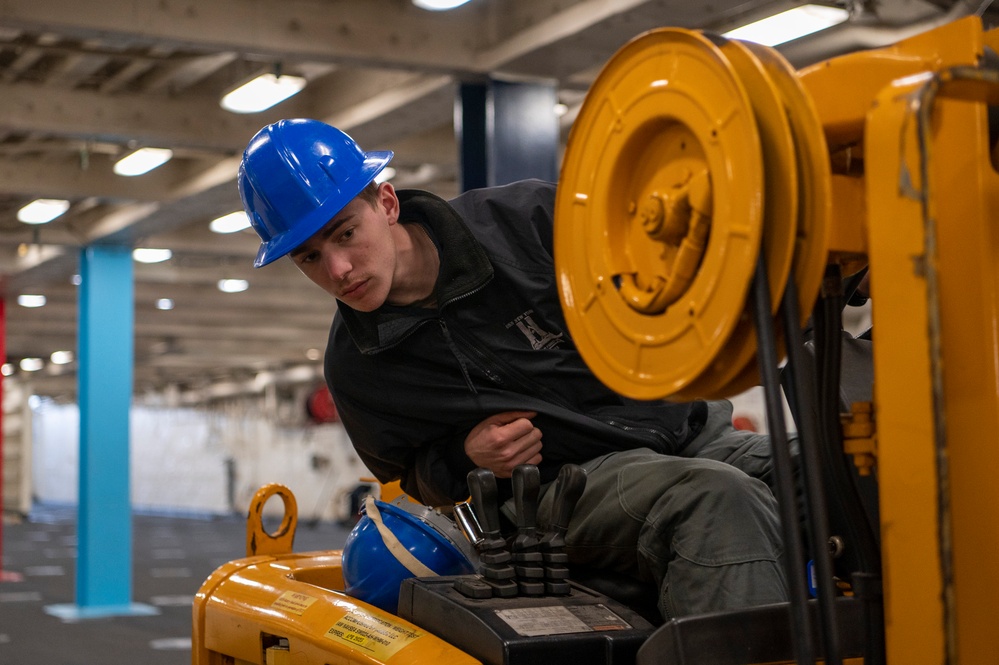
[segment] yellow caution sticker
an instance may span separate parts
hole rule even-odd
[[[324,633],[327,639],[348,645],[371,655],[377,660],[386,660],[403,648],[424,635],[426,633],[405,625],[360,612],[349,612]]]
[[[272,607],[278,609],[300,616],[304,613],[305,610],[315,602],[318,598],[299,592],[287,591],[272,603]]]

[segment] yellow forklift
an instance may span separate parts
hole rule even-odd
[[[637,36],[608,62],[592,87],[572,130],[563,163],[556,208],[555,249],[563,307],[577,346],[597,376],[620,394],[642,399],[723,398],[762,384],[778,474],[791,597],[786,604],[660,622],[636,605],[621,584],[546,572],[540,593],[503,595],[488,573],[508,565],[493,540],[488,477],[470,484],[474,509],[461,504],[448,517],[400,497],[369,501],[365,526],[383,537],[392,519],[446,553],[480,546],[442,576],[440,567],[406,560],[406,542],[391,543],[410,574],[387,603],[367,602],[352,591],[343,551],[294,553],[295,500],[288,488],[267,485],[254,498],[247,524],[247,557],[221,566],[203,584],[193,604],[193,665],[480,663],[585,663],[742,664],[746,663],[999,664],[999,640],[990,622],[999,614],[999,282],[999,196],[997,128],[989,110],[999,106],[999,37],[970,16],[887,48],[842,56],[796,71],[773,49],[690,30],[666,27]],[[867,275],[876,343],[869,346],[873,381],[866,391],[845,391],[841,309]],[[799,516],[783,431],[798,431],[805,501]],[[571,516],[572,473],[565,474],[566,519],[549,532],[544,566],[563,573],[557,539]],[[282,525],[272,533],[263,528],[263,505],[275,494],[286,504]],[[784,423],[782,386],[795,420]]]

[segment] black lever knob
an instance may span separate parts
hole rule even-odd
[[[561,467],[554,489],[555,493],[552,509],[552,514],[548,529],[542,540],[542,544],[545,549],[552,549],[564,547],[564,537],[573,513],[586,485],[586,473],[580,466],[573,464],[568,464]]]
[[[490,470],[483,468],[477,468],[469,472],[467,480],[476,516],[486,542],[482,544],[484,549],[495,549],[504,545],[499,520],[498,491],[495,476]]]
[[[540,491],[540,474],[537,467],[533,465],[519,465],[513,470],[512,481],[514,497],[516,526],[519,530],[513,544],[513,551],[520,551],[535,548],[539,542],[536,529],[537,522],[538,499]]]

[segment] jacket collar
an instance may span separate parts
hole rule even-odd
[[[435,285],[435,291],[438,308],[443,308],[455,300],[475,292],[491,280],[493,269],[486,253],[454,208],[441,198],[423,190],[397,190],[400,203],[400,223],[418,223],[426,228],[440,255],[440,268]],[[403,339],[420,323],[438,317],[438,310],[385,304],[372,312],[359,312],[338,301],[338,309],[354,342],[362,353],[372,353],[393,346]]]

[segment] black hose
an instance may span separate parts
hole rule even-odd
[[[752,307],[758,340],[757,354],[762,385],[764,389],[768,428],[770,433],[771,450],[784,545],[784,561],[789,589],[792,629],[792,641],[797,663],[802,665],[814,663],[814,643],[811,623],[808,616],[808,597],[803,549],[799,524],[793,473],[781,399],[778,369],[778,357],[765,259],[761,251],[757,261],[752,287]]]
[[[798,430],[800,454],[799,463],[803,480],[803,500],[817,578],[817,592],[825,659],[827,665],[839,665],[842,661],[839,632],[835,606],[836,593],[831,555],[828,548],[829,537],[828,514],[819,456],[820,434],[817,417],[815,373],[810,356],[805,350],[803,334],[799,326],[800,310],[797,288],[793,278],[788,280],[781,311],[788,351],[788,364],[786,370],[789,384],[788,399]]]
[[[820,451],[832,514],[839,516],[837,527],[842,531],[848,557],[854,561],[854,589],[856,596],[864,602],[868,623],[868,645],[866,662],[876,665],[884,664],[884,633],[881,588],[881,560],[879,546],[868,513],[864,510],[856,483],[843,450],[840,419],[840,395],[842,311],[845,299],[841,271],[838,265],[832,264],[827,267],[820,300],[814,311],[819,393],[819,424],[824,437]]]

